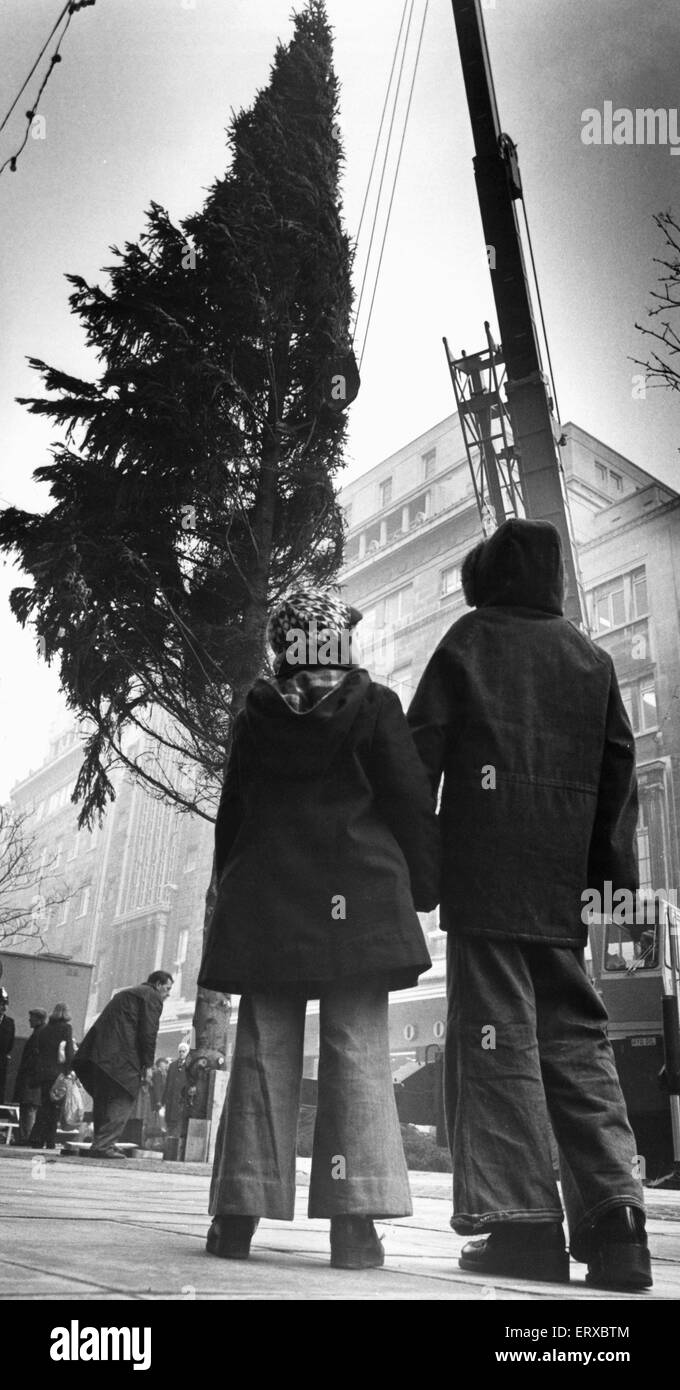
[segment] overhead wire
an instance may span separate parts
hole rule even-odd
[[[17,161],[26,146],[39,102],[55,67],[61,60],[60,49],[74,15],[80,9],[93,6],[97,0],[69,0],[60,13],[28,75],[23,83],[0,125],[1,133],[40,63],[54,35],[65,20],[64,26],[46,72],[30,108],[25,114],[27,123],[23,139],[15,152],[6,159],[0,167],[0,176],[9,165],[11,171],[15,173]]]
[[[398,106],[404,67],[415,1],[410,0],[410,7],[395,89],[377,193],[368,246],[355,316],[355,335],[357,330],[360,313],[369,273],[372,249],[378,220],[381,210],[381,198],[390,152],[395,119]],[[386,99],[389,95],[389,83]]]
[[[359,370],[363,361],[379,280],[399,172],[415,85],[425,26],[429,5],[429,0],[425,0],[424,8],[406,109],[391,191],[378,262],[368,313],[362,346],[359,358]]]
[[[356,253],[368,201],[387,109],[389,96],[393,78],[403,27],[409,0],[404,0],[399,28],[393,52],[392,61],[378,130],[374,147],[372,159],[358,225],[354,240],[354,247],[352,259]]]

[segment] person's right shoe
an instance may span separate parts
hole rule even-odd
[[[653,1280],[645,1226],[645,1214],[639,1208],[628,1206],[619,1206],[608,1211],[596,1222],[591,1239],[591,1252],[585,1281],[591,1286],[613,1289],[644,1289],[652,1286]]]
[[[126,1160],[126,1154],[114,1148],[110,1148],[99,1150],[91,1149],[87,1152],[90,1158],[107,1160],[109,1159]]]
[[[378,1268],[384,1264],[384,1247],[371,1218],[364,1216],[340,1215],[330,1218],[331,1266],[335,1268],[355,1269]]]
[[[494,1225],[489,1235],[471,1240],[464,1246],[459,1259],[459,1268],[487,1277],[495,1275],[548,1282],[569,1282],[569,1257],[566,1249],[562,1227],[559,1223],[530,1223],[508,1222]]]
[[[221,1258],[246,1260],[249,1256],[252,1237],[259,1223],[259,1218],[250,1216],[236,1215],[218,1215],[214,1217],[206,1239],[206,1251]]]

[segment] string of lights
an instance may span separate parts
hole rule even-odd
[[[62,30],[42,81],[30,108],[26,112],[26,128],[21,142],[13,154],[7,157],[0,167],[0,176],[8,167],[11,172],[16,172],[17,162],[27,143],[39,103],[55,66],[62,61],[60,51],[63,42],[74,15],[80,10],[94,5],[97,0],[70,0],[63,8],[30,71],[0,125],[0,132],[3,130],[40,63],[52,39],[63,24]]]

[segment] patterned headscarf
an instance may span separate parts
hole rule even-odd
[[[270,614],[267,627],[267,639],[275,654],[274,668],[277,674],[285,662],[287,654],[291,649],[292,633],[300,633],[304,635],[306,661],[313,666],[317,661],[317,646],[333,635],[341,642],[343,633],[349,634],[363,616],[359,611],[344,602],[330,590],[301,587],[290,592],[287,596]]]

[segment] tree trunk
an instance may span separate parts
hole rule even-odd
[[[274,530],[277,489],[277,471],[280,449],[279,443],[272,429],[268,442],[263,444],[261,480],[253,527],[255,554],[256,558],[250,576],[251,600],[244,618],[244,633],[251,646],[249,680],[233,691],[231,708],[233,718],[243,705],[248,690],[261,672],[267,611],[268,588]],[[228,1062],[228,1031],[231,1015],[231,997],[198,987],[193,1020],[195,1035],[195,1046],[191,1060],[202,1055],[211,1069],[219,1066],[218,1056],[223,1057],[225,1067]],[[206,895],[203,935],[205,943],[218,893],[214,861],[211,879]],[[271,391],[270,416],[275,419],[275,392]]]

